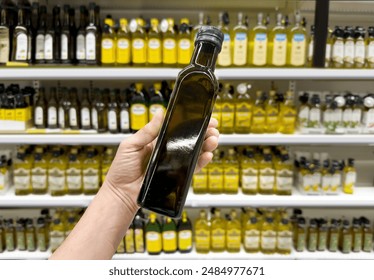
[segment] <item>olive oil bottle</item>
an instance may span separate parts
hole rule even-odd
[[[259,163],[259,193],[262,194],[273,194],[274,192],[275,180],[275,172],[272,160],[272,154],[271,154],[269,149],[265,149],[267,150],[264,150],[263,158]]]
[[[221,211],[218,209],[212,209],[212,212],[213,216],[211,220],[211,232],[210,230],[211,250],[214,252],[222,252],[225,250],[226,240],[226,222],[221,216]]]
[[[131,48],[131,54],[132,62],[134,66],[145,66],[145,65],[147,61],[147,50],[146,37],[146,33],[144,29],[144,20],[140,18],[135,19],[131,20],[129,27],[131,32],[132,43]]]
[[[318,240],[318,225],[316,220],[314,219],[312,219],[309,224],[307,239],[307,248],[309,252],[314,252],[317,250]]]
[[[262,225],[261,238],[261,252],[265,254],[273,254],[276,252],[277,238],[275,228],[274,221],[272,217],[266,217],[265,220]]]
[[[226,223],[226,246],[225,246],[228,252],[232,253],[236,253],[240,251],[241,247],[241,224],[239,220],[238,218],[237,220],[237,213],[235,210],[231,210],[230,214],[227,216],[228,220]]]
[[[307,231],[305,227],[305,219],[303,218],[298,218],[296,228],[294,232],[294,247],[297,252],[301,252],[305,250],[306,246],[307,238]]]
[[[115,134],[118,133],[119,129],[119,111],[117,101],[117,92],[116,90],[112,90],[110,93],[109,97],[108,106],[108,131]]]
[[[258,163],[255,159],[253,150],[246,150],[244,156],[244,157],[241,163],[241,182],[242,192],[245,194],[250,194],[252,195],[257,194],[258,190],[258,177],[259,179],[258,170]]]
[[[6,64],[9,60],[10,59],[11,47],[10,43],[11,41],[11,35],[8,20],[8,10],[3,8],[1,11],[0,18],[0,40],[1,44],[0,60],[0,64]]]
[[[363,246],[362,250],[365,252],[372,252],[373,248],[373,231],[370,224],[369,220],[366,218],[364,218],[363,221]]]
[[[319,220],[318,237],[317,250],[320,251],[324,251],[327,249],[328,231],[327,221],[325,219],[321,219]]]
[[[200,210],[200,214],[198,219],[196,219],[194,227],[195,233],[195,245],[197,253],[208,253],[210,250],[210,224],[209,224],[205,210]]]
[[[356,218],[353,219],[352,228],[352,251],[355,252],[361,252],[363,245],[363,231],[360,222],[360,220]]]
[[[257,91],[256,94],[256,100],[252,110],[251,133],[263,133],[265,132],[266,122],[266,117],[265,104],[266,97],[261,91]]]
[[[266,132],[269,133],[274,133],[278,132],[279,128],[279,108],[278,104],[276,100],[276,91],[272,90],[271,90],[269,94],[269,99],[265,106],[265,112]]]
[[[21,218],[16,221],[15,232],[15,238],[17,249],[21,251],[25,251],[27,248],[26,241],[25,222],[26,222],[25,220]]]
[[[237,25],[233,28],[231,37],[232,37],[233,42],[232,51],[233,52],[232,56],[233,60],[232,62],[233,66],[244,66],[247,64],[247,60],[248,38],[248,28],[244,23],[243,13],[239,11],[238,16],[238,21]]]
[[[332,61],[331,66],[334,68],[343,68],[344,66],[345,45],[344,42],[344,31],[341,27],[337,26],[336,25],[334,32],[333,32],[332,53]]]
[[[131,37],[130,32],[128,28],[128,22],[126,18],[121,18],[120,21],[120,26],[117,33],[116,48],[116,64],[122,66],[129,65],[131,61]]]
[[[292,194],[293,182],[293,164],[290,160],[290,159],[289,155],[287,151],[282,151],[280,157],[280,161],[275,167],[275,174],[276,178],[275,187],[275,193],[278,195],[290,195]]]
[[[286,96],[286,100],[284,104],[280,107],[279,118],[280,125],[279,128],[279,132],[283,133],[284,134],[293,134],[295,131],[297,115],[297,111],[294,102],[294,95],[292,91],[287,91]]]
[[[253,216],[252,217],[248,217],[248,218],[245,224],[243,240],[244,248],[247,253],[255,253],[260,251],[260,225],[258,220],[257,217]]]
[[[193,192],[197,194],[203,194],[208,193],[208,167],[203,167],[199,172],[195,172],[193,176],[192,186],[193,188]]]
[[[101,170],[100,163],[97,153],[97,151],[93,148],[88,148],[86,152],[86,156],[84,160],[83,161],[83,166],[84,168],[82,173],[83,179],[83,193],[87,195],[89,195],[96,194],[100,186],[100,180],[101,176],[100,174]]]
[[[147,65],[150,66],[158,66],[162,64],[162,49],[161,34],[159,28],[159,22],[157,18],[151,18],[150,23],[151,23],[151,27],[148,33],[147,48]]]
[[[149,110],[148,114],[149,116],[149,120],[152,120],[155,115],[156,115],[157,111],[162,111],[164,114],[166,110],[165,105],[165,101],[163,96],[160,91],[161,89],[161,83],[155,83],[151,89],[150,90],[150,95],[151,95],[149,103]]]
[[[357,68],[363,68],[365,65],[365,58],[366,52],[365,54],[367,47],[366,48],[365,34],[365,30],[363,27],[359,26],[355,29],[354,33],[355,43],[354,50],[355,48],[354,57],[354,67]]]
[[[223,40],[221,53],[219,54],[217,62],[217,65],[221,67],[228,67],[232,65],[232,45],[230,32],[229,23],[230,25],[229,14],[226,12],[219,14],[219,20],[218,27],[224,35],[224,39]]]
[[[67,161],[63,154],[61,148],[55,148],[52,152],[52,156],[49,161],[48,168],[48,184],[49,190],[52,196],[59,196],[67,194],[66,179],[65,174],[67,167]]]
[[[260,66],[265,66],[267,62],[267,57],[268,31],[266,25],[264,25],[264,16],[262,13],[258,13],[257,18],[257,25],[250,31],[249,36],[248,65],[257,67]]]
[[[42,129],[46,128],[47,120],[46,121],[47,113],[47,103],[45,97],[45,89],[40,87],[39,91],[39,95],[34,106],[34,124],[36,128]]]
[[[353,241],[352,230],[350,226],[350,224],[348,220],[344,220],[342,226],[340,237],[340,251],[345,254],[347,254],[351,252],[352,250]]]
[[[179,221],[177,226],[178,236],[178,248],[179,252],[183,253],[187,253],[191,252],[192,248],[192,225],[190,220],[187,215],[187,211],[183,211],[182,216],[182,217]]]
[[[65,230],[64,225],[61,220],[61,217],[57,216],[55,217],[54,217],[53,221],[50,227],[49,237],[50,243],[50,248],[52,252],[56,251],[59,246],[61,245],[65,238]]]
[[[304,94],[299,96],[299,100],[301,104],[300,104],[298,112],[297,122],[297,126],[299,130],[301,130],[305,129],[308,125],[309,122],[310,106],[308,102],[309,100],[309,95],[308,93],[304,93]]]
[[[157,218],[156,214],[152,213],[150,213],[148,222],[146,225],[145,230],[146,248],[149,254],[154,255],[160,254],[162,250],[162,232],[161,227],[157,219]]]
[[[26,195],[32,193],[31,176],[31,172],[33,161],[32,163],[32,158],[27,152],[25,147],[20,147],[17,151],[16,158],[13,164],[14,171],[14,175],[15,195]]]
[[[101,171],[101,181],[104,182],[115,155],[114,149],[111,147],[107,147],[105,151],[104,156],[102,160]]]
[[[214,194],[223,193],[224,187],[224,167],[222,162],[221,155],[219,150],[215,150],[213,153],[213,157],[212,161],[208,166],[208,192],[212,194]]]
[[[4,221],[5,229],[5,234],[4,232],[5,238],[5,247],[7,251],[14,251],[16,248],[16,236],[15,229],[13,221],[13,219],[9,219]]]
[[[251,98],[247,91],[248,89],[248,85],[246,84],[240,84],[237,88],[237,92],[234,97],[235,101],[235,123],[234,125],[235,129],[235,133],[243,134],[247,134],[250,133],[251,122],[252,116],[252,109]]]
[[[146,125],[148,121],[148,109],[146,105],[146,100],[143,92],[142,91],[143,86],[141,83],[137,83],[136,85],[135,83],[135,87],[133,90],[133,94],[130,103],[130,119],[131,131],[134,132],[138,131]]]
[[[29,252],[33,252],[36,251],[37,246],[36,241],[35,226],[34,228],[33,220],[31,219],[27,219],[26,222],[26,232],[25,230],[26,242],[27,249]]]
[[[116,60],[116,36],[113,26],[114,28],[114,22],[112,18],[107,17],[104,22],[104,26],[101,41],[101,62],[103,66],[112,66],[115,64]]]
[[[293,231],[292,225],[288,219],[282,218],[278,226],[277,233],[277,252],[281,254],[290,254],[292,249]]]
[[[54,129],[58,127],[58,105],[56,93],[56,87],[55,89],[54,87],[50,89],[48,104],[47,113],[47,127],[51,129]]]
[[[374,68],[374,26],[370,26],[369,28],[368,26],[368,36],[366,40],[367,51],[366,54],[366,67],[369,68]]]
[[[285,28],[282,23],[282,14],[278,12],[276,19],[276,24],[273,28],[269,33],[268,48],[268,62],[267,64],[271,67],[281,67],[286,65],[287,53],[287,33]]]
[[[176,252],[177,248],[177,230],[175,222],[171,218],[167,217],[166,217],[162,226],[162,243],[163,251],[166,253],[172,253]]]
[[[231,148],[230,150],[229,148],[227,155],[224,159],[224,193],[230,194],[234,194],[238,193],[239,185],[239,176],[240,178],[239,169],[239,164],[238,159],[237,159],[235,150]]]
[[[340,233],[339,224],[337,220],[336,219],[332,219],[330,222],[330,225],[328,231],[328,250],[331,252],[337,252],[339,248],[339,239]]]
[[[21,7],[18,11],[18,23],[15,27],[13,31],[13,42],[12,61],[23,62],[28,62],[28,49],[30,45],[29,42],[30,38],[29,35],[28,30],[25,24],[26,15],[27,13],[24,8]]]
[[[138,205],[172,217],[179,217],[181,213],[204,139],[204,135],[209,123],[218,88],[218,83],[214,75],[214,70],[217,57],[221,49],[223,35],[217,28],[209,26],[200,29],[196,39],[194,53],[189,66],[182,70],[177,78],[166,115],[146,172],[145,179],[138,198]],[[159,185],[161,181],[163,187],[160,191]],[[187,141],[191,145],[186,146]]]
[[[144,223],[139,213],[135,216],[134,223],[134,232],[135,248],[135,252],[138,253],[144,253],[145,249],[144,236]]]
[[[37,219],[36,231],[37,247],[39,251],[43,252],[47,251],[47,250],[49,246],[49,231],[47,227],[46,222],[44,218],[41,217]]]
[[[223,94],[220,96],[221,106],[221,125],[220,132],[223,134],[231,134],[234,132],[235,116],[235,102],[234,98],[232,94],[233,89],[231,85],[227,84],[226,84],[224,88]]]
[[[170,18],[166,18],[168,19],[164,19],[161,23],[162,39],[163,44],[162,45],[162,54],[163,64],[170,67],[178,65],[177,64],[177,35],[174,28],[174,19]]]
[[[67,165],[66,174],[67,193],[71,195],[77,194],[81,194],[82,192],[82,164],[81,159],[78,154],[78,149],[76,148],[71,148],[70,152],[69,152]]]
[[[299,13],[296,13],[295,18],[295,26],[289,29],[288,34],[288,39],[287,64],[292,67],[303,67],[306,62],[307,36],[305,28],[300,24],[301,20],[301,17]]]
[[[44,149],[40,147],[36,147],[35,149],[34,156],[34,162],[33,167],[31,171],[31,181],[33,194],[46,194],[48,189],[48,183],[47,174],[48,166],[48,162],[44,153]]]
[[[134,224],[132,223],[127,230],[124,238],[125,248],[126,253],[129,254],[135,253],[135,248],[134,231]]]
[[[178,37],[177,41],[177,46],[178,54],[177,52],[178,65],[179,67],[183,67],[189,64],[193,49],[192,46],[193,46],[191,37],[190,28],[189,30],[190,23],[188,19],[186,18],[182,18],[180,22]]]
[[[356,182],[357,175],[356,170],[354,166],[354,159],[350,158],[349,160],[348,158],[348,163],[343,170],[344,174],[343,192],[347,194],[353,194]]]
[[[344,60],[343,58],[345,68],[352,68],[354,65],[355,45],[354,35],[354,31],[353,27],[349,26],[346,26],[344,30]]]

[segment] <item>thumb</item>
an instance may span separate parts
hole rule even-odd
[[[157,137],[163,121],[164,115],[162,110],[159,110],[155,115],[151,121],[144,127],[129,138],[128,139],[127,143],[131,144],[133,147],[138,148],[142,148],[152,142]]]

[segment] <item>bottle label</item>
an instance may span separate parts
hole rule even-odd
[[[251,105],[246,102],[241,102],[243,103],[238,103],[236,104],[235,117],[235,127],[238,128],[245,128],[249,129],[251,125],[251,120],[252,114],[251,109]]]
[[[83,34],[79,34],[77,37],[77,43],[76,58],[79,60],[85,60],[86,58],[86,47],[85,36]]]
[[[339,233],[330,233],[329,246],[329,251],[334,252],[336,252],[338,250],[339,238]]]
[[[302,232],[298,233],[297,233],[296,250],[297,251],[299,252],[304,251],[306,244],[306,237],[305,233],[300,233]]]
[[[139,130],[144,127],[147,123],[148,122],[148,118],[147,109],[145,105],[141,104],[133,104],[130,109],[131,113],[130,115],[131,119],[131,128],[134,130]]]
[[[136,252],[141,253],[145,252],[144,251],[144,234],[143,229],[135,229],[135,248]]]
[[[323,231],[322,233],[320,230],[318,237],[318,250],[321,251],[325,251],[327,246],[327,232]]]
[[[227,249],[231,249],[236,250],[234,249],[239,249],[241,245],[241,231],[238,229],[228,229],[226,233],[226,237]]]
[[[262,249],[271,250],[275,250],[276,248],[276,232],[271,230],[263,230],[261,233],[261,247]]]
[[[259,184],[260,189],[265,190],[273,190],[275,181],[274,170],[270,168],[266,168],[261,170],[260,169]]]
[[[48,34],[45,35],[44,48],[44,58],[48,60],[54,59],[53,58],[53,39],[52,35]]]
[[[0,63],[7,63],[9,60],[10,46],[9,29],[5,28],[0,30]]]
[[[342,252],[345,253],[350,253],[352,248],[352,238],[351,234],[343,234],[342,239]]]
[[[41,107],[36,107],[35,110],[35,115],[34,119],[35,125],[43,125],[44,121],[44,119],[43,108]]]
[[[91,168],[87,168],[83,170],[83,186],[85,190],[93,190],[95,191],[99,189],[99,170],[97,169]]]
[[[16,242],[18,250],[26,250],[27,247],[26,246],[25,234],[24,230],[20,231],[17,231],[16,234]]]
[[[81,111],[81,118],[82,126],[90,126],[90,112],[89,108],[82,108]]]
[[[15,189],[18,190],[27,190],[30,188],[31,178],[30,174],[30,170],[23,168],[18,168],[14,170],[14,179]],[[0,184],[1,186],[1,182]]]
[[[190,250],[192,247],[192,234],[191,230],[183,230],[178,232],[178,249],[181,250],[185,250],[183,251]]]
[[[246,64],[247,60],[247,34],[243,32],[236,34],[234,41],[233,60],[233,64],[237,66],[243,66]]]
[[[327,43],[326,45],[325,60],[328,64],[329,63],[331,59],[331,44]]]
[[[68,47],[69,43],[68,40],[68,36],[66,34],[62,34],[61,37],[61,59],[63,60],[67,60],[68,58]]]
[[[372,252],[373,248],[373,235],[374,234],[365,232],[364,234],[363,243],[363,251],[368,252]]]
[[[273,43],[272,63],[272,65],[277,66],[283,66],[286,64],[287,44],[287,38],[286,34],[276,34]]]
[[[308,250],[311,251],[316,251],[317,249],[318,234],[316,233],[309,233],[308,246]]]
[[[86,34],[86,41],[85,39],[86,45],[86,60],[96,60],[96,37],[94,33],[89,32],[89,33]]]
[[[78,126],[77,116],[77,112],[76,108],[70,108],[69,111],[69,122],[71,127],[75,127]]]
[[[197,251],[204,250],[209,250],[210,246],[210,236],[209,231],[203,230],[196,230],[195,233],[195,243],[196,249]]]
[[[133,39],[132,44],[132,57],[133,63],[136,63],[141,64],[146,63],[146,52],[145,43],[144,39],[136,38],[138,39]]]
[[[16,52],[15,59],[18,61],[23,61],[27,60],[28,48],[29,43],[28,42],[28,36],[25,34],[19,34],[16,39]]]
[[[126,64],[130,63],[130,54],[131,56],[130,49],[130,43],[128,39],[122,38],[117,40],[117,53],[116,58],[118,63],[125,64]]]
[[[346,108],[343,113],[343,123],[344,127],[350,127],[350,124],[352,120],[353,110],[350,108]]]
[[[259,249],[260,245],[260,232],[257,230],[253,229],[251,230],[246,230],[245,232],[244,245],[246,249],[250,249],[255,250]]]
[[[355,49],[354,59],[355,63],[364,65],[363,64],[365,63],[365,42],[360,40],[361,41],[356,41],[354,49]]]
[[[330,191],[336,193],[339,189],[339,188],[341,185],[341,175],[338,173],[334,174],[332,176],[330,188]]]
[[[225,167],[224,170],[224,187],[225,191],[232,192],[236,192],[238,191],[239,183],[239,171],[238,167]]]
[[[44,48],[45,40],[45,36],[42,34],[38,34],[36,38],[36,47],[35,56],[36,60],[43,60],[44,58],[45,52]]]
[[[225,247],[225,234],[224,230],[220,229],[213,229],[211,233],[212,249],[219,250],[223,250]]]
[[[112,111],[108,111],[108,126],[109,130],[116,130],[118,129],[117,116],[116,112],[111,110]]]
[[[368,62],[373,63],[374,63],[374,41],[370,41],[368,45],[367,46],[366,55]]]
[[[357,173],[354,171],[350,171],[345,174],[345,175],[344,181],[345,187],[352,187],[350,188],[354,187],[355,184],[357,179]]]
[[[54,230],[50,231],[50,246],[52,251],[56,250],[63,242],[65,238],[65,235],[63,231],[57,231]]]
[[[344,62],[351,64],[353,64],[355,52],[355,48],[354,41],[352,40],[346,40],[346,42],[344,44]]]
[[[224,34],[224,39],[222,44],[222,48],[220,54],[218,55],[218,59],[217,63],[219,66],[223,66],[226,67],[231,65],[232,64],[231,57],[231,42],[230,35],[227,33]]]
[[[299,110],[298,116],[298,120],[300,128],[307,127],[307,125],[309,121],[309,113],[310,111],[308,107],[306,105],[305,107]]]
[[[163,246],[163,250],[168,251],[175,251],[177,248],[177,236],[175,231],[166,231],[162,233]]]
[[[212,167],[214,168],[209,168],[208,172],[209,176],[208,180],[209,184],[209,191],[216,192],[222,192],[223,190],[223,169],[219,167]]]
[[[35,236],[33,232],[31,233],[26,233],[26,239],[27,247],[28,251],[34,251],[36,250],[35,237]]]
[[[322,178],[320,177],[322,177],[320,172],[315,172],[312,176],[312,188],[313,192],[319,192],[321,188],[321,182]]]
[[[159,104],[152,104],[149,108],[149,119],[152,120],[154,116],[155,116],[158,111],[163,111],[161,112],[165,113],[165,109],[164,106],[163,106]]]
[[[182,38],[184,39],[180,39],[178,43],[178,56],[177,54],[179,64],[185,64],[185,65],[189,64],[190,60],[191,60],[192,52],[191,45],[191,41],[188,39]]]
[[[313,58],[314,48],[314,42],[312,39],[309,43],[308,48],[308,61],[311,62]]]
[[[82,177],[81,170],[74,168],[70,168],[66,170],[66,176],[67,186],[68,190],[80,190],[82,186]]]
[[[49,107],[48,110],[48,125],[57,125],[57,111],[56,107]]]
[[[121,130],[128,130],[130,128],[130,124],[129,113],[126,109],[123,109],[120,114],[120,126]]]
[[[32,174],[31,178],[32,182],[32,188],[36,190],[45,190],[47,187],[47,170],[42,168],[36,167],[38,168],[33,168],[31,172]]]
[[[351,128],[356,128],[360,126],[361,125],[362,111],[360,108],[355,108],[357,109],[353,109],[352,113],[352,117],[350,125]]]
[[[326,174],[322,176],[322,178],[321,187],[323,192],[329,192],[332,181],[332,175],[330,174]]]
[[[242,189],[244,190],[253,191],[257,190],[258,184],[258,170],[254,168],[244,168],[246,169],[242,169]]]
[[[277,248],[281,250],[291,250],[292,248],[292,232],[290,231],[281,231],[278,233],[277,240]]]
[[[292,41],[290,60],[290,64],[293,66],[302,66],[305,64],[306,52],[306,48],[305,35],[303,34],[294,34]]]
[[[9,232],[5,233],[5,239],[6,249],[9,251],[11,251],[15,250],[15,245],[14,234],[12,233],[7,233]]]
[[[300,178],[302,178],[301,182],[302,190],[305,192],[310,192],[312,187],[313,181],[312,175],[308,174],[305,175]]]
[[[265,33],[259,33],[255,35],[254,42],[254,47],[252,61],[253,61],[253,65],[258,66],[263,66],[266,64],[267,58],[267,34]]]
[[[133,235],[134,237],[134,233],[133,229],[128,229],[125,236],[125,243],[126,251],[127,253],[131,253],[135,252],[135,247],[134,240]]]
[[[92,123],[92,127],[97,130],[98,128],[98,117],[96,108],[92,108],[91,113]]]
[[[41,232],[43,233],[37,233],[37,245],[39,250],[41,251],[45,251],[47,250],[46,241],[46,236],[45,232]]]
[[[65,176],[64,171],[57,168],[53,168],[48,170],[48,185],[50,190],[53,191],[63,191],[65,188]]]
[[[293,186],[293,174],[292,170],[286,169],[282,169],[284,170],[277,171],[276,180],[276,186],[277,190],[287,191],[291,191]]]
[[[58,120],[59,128],[65,128],[65,113],[63,108],[61,107],[59,107],[58,112]]]
[[[103,63],[115,63],[115,54],[114,43],[113,39],[106,38],[102,40],[102,48],[101,50],[102,54],[102,58],[101,58]]]
[[[307,126],[314,128],[318,128],[320,126],[321,120],[321,112],[319,108],[311,108],[309,114],[309,125]]]
[[[146,247],[149,253],[157,253],[161,251],[162,249],[162,243],[161,234],[157,232],[147,232],[146,235]]]
[[[337,63],[343,63],[344,53],[344,45],[343,41],[339,41],[341,40],[335,42],[332,48],[332,60]]]
[[[163,60],[164,64],[176,64],[177,62],[177,51],[175,39],[172,39],[168,38],[163,41]]]
[[[154,64],[158,64],[162,63],[162,52],[160,40],[155,38],[151,38],[148,42],[148,53],[147,58],[148,56],[148,62]]]
[[[234,105],[229,103],[222,103],[221,120],[221,128],[233,128],[234,126]]]

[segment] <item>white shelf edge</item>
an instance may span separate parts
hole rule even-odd
[[[224,207],[243,207],[247,206],[258,207],[300,207],[313,208],[323,207],[334,208],[342,207],[346,208],[363,207],[374,208],[374,187],[356,187],[355,194],[351,195],[343,194],[329,196],[327,195],[301,195],[297,190],[293,190],[293,194],[290,196],[266,195],[246,195],[241,193],[233,195],[222,194],[214,195],[210,194],[200,195],[195,194],[191,191],[188,195],[185,206],[189,208]],[[36,195],[16,196],[12,187],[5,195],[0,195],[0,207],[5,208],[18,208],[55,207],[87,207],[91,202],[94,196],[78,195],[79,196],[67,195],[59,197],[53,197],[49,194],[43,195]]]
[[[309,144],[322,144],[345,145],[374,145],[374,135],[361,134],[359,135],[317,135],[295,134],[291,135],[277,134],[238,134],[226,135],[222,134],[219,138],[219,145],[245,145],[256,144],[269,145],[273,144],[277,145],[282,144],[293,145],[298,144],[302,145]],[[117,145],[132,134],[0,134],[0,144],[59,144],[63,143],[67,145],[88,144],[110,144]]]
[[[114,67],[110,68],[104,67],[66,67],[57,65],[53,67],[25,67],[21,68],[9,67],[0,67],[0,80],[127,80],[131,81],[138,80],[156,80],[169,79],[174,80],[177,76],[180,70],[179,68],[165,68],[167,67],[154,68],[146,67],[142,68],[130,67],[126,68]],[[326,69],[304,68],[218,68],[215,72],[218,79],[227,80],[239,80],[243,79],[264,80],[274,79],[283,80],[372,80],[374,73],[374,69]]]

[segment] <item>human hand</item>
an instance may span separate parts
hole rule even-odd
[[[138,206],[136,201],[142,184],[149,159],[155,146],[157,137],[163,121],[163,115],[160,111],[145,127],[133,135],[122,141],[118,149],[115,157],[109,170],[103,187],[107,187],[121,199],[131,211],[137,211]],[[207,130],[199,159],[197,165],[196,172],[207,165],[213,158],[213,151],[217,148],[219,133],[216,128],[218,124],[217,119],[211,119]]]

